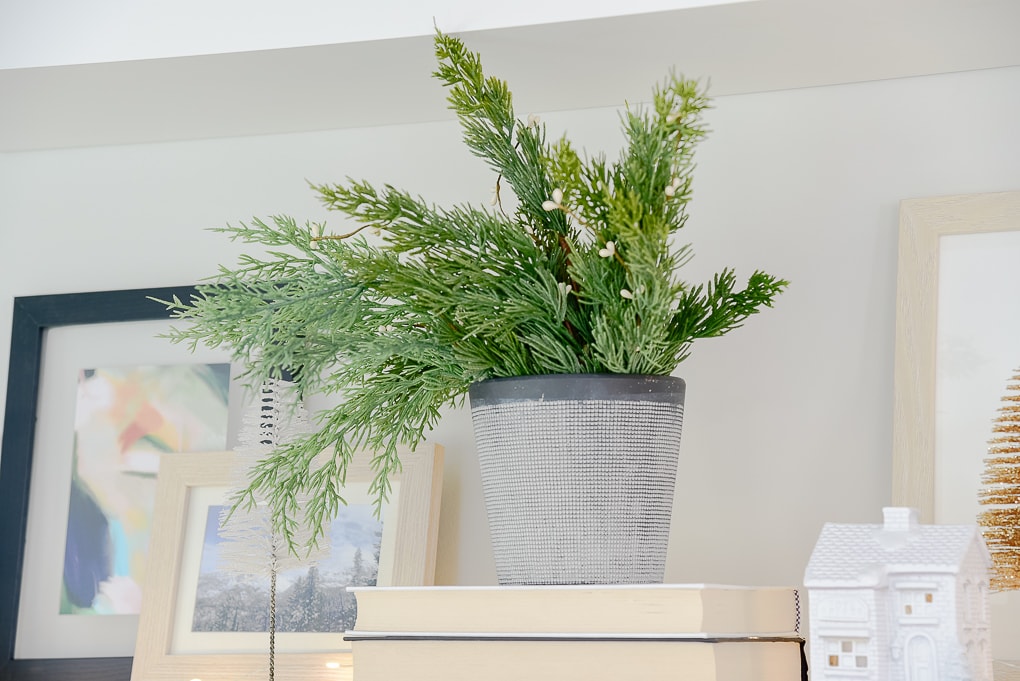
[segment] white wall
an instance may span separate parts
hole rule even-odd
[[[823,521],[876,522],[890,498],[893,337],[898,200],[908,197],[1017,189],[1020,178],[1020,67],[959,74],[720,98],[709,118],[713,132],[700,151],[691,219],[685,235],[698,253],[687,274],[696,281],[729,264],[745,275],[758,266],[793,281],[776,306],[726,338],[702,341],[677,373],[688,380],[687,418],[667,580],[797,585]],[[167,285],[197,281],[240,250],[204,228],[247,217],[283,212],[314,219],[324,217],[303,180],[336,181],[349,174],[406,187],[440,203],[488,200],[492,177],[460,147],[453,123],[289,135],[0,155],[0,357],[8,354],[12,296]],[[448,447],[438,566],[439,583],[485,584],[494,580],[468,414],[449,412],[433,436]],[[545,116],[552,132],[567,126],[572,137],[589,149],[619,147],[615,110],[585,110]]]

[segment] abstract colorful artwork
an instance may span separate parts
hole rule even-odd
[[[376,583],[384,524],[374,517],[372,505],[344,505],[330,526],[328,554],[312,565],[283,572],[277,578],[276,620],[278,632],[341,632],[353,628],[356,612],[354,595],[346,592],[346,586],[370,586]],[[268,632],[270,596],[270,583],[267,577],[241,575],[218,569],[219,523],[221,506],[210,506],[200,564],[192,630],[198,632]]]
[[[86,369],[80,372],[75,417],[75,439],[60,610],[61,614],[135,614],[139,612],[160,453],[220,451],[227,447],[229,364],[195,364],[168,366],[144,366]]]

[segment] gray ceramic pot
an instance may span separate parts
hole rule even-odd
[[[685,391],[683,379],[661,376],[581,374],[535,376],[488,380],[471,385],[469,394],[486,506],[500,584],[571,584],[658,583],[663,579],[675,485]]]

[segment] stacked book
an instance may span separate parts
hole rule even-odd
[[[354,587],[358,611],[354,630],[344,633],[353,650],[355,681],[604,681],[795,681],[805,678],[798,592],[791,588],[758,588],[706,585],[577,586],[481,587]]]

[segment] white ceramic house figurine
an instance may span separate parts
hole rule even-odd
[[[990,625],[987,605],[990,559],[978,526],[920,525],[914,508],[883,508],[884,524],[825,524],[803,577],[809,596],[811,678],[815,681],[850,680],[873,681],[992,681]]]

